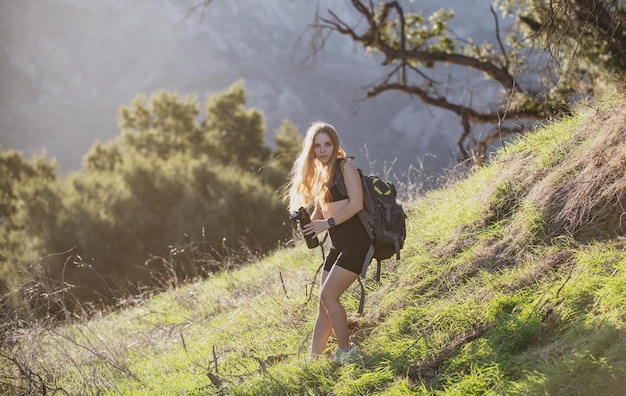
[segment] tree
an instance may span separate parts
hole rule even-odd
[[[22,154],[14,149],[7,151],[0,151],[0,190],[2,193],[0,196],[0,225],[4,228],[10,227],[14,225],[14,221],[13,216],[17,213],[18,197],[18,190],[20,185],[27,183],[35,184],[46,181],[55,181],[57,177],[57,166],[55,162],[46,159],[45,156],[38,156],[29,161],[25,160]]]
[[[57,163],[53,160],[48,160],[44,155],[36,156],[31,161],[26,160],[20,152],[13,150],[4,152],[0,151],[0,204],[0,278],[4,273],[5,268],[9,272],[18,272],[15,266],[15,255],[16,249],[28,252],[36,242],[36,238],[28,238],[31,230],[46,226],[54,219],[59,199],[56,187],[58,181],[57,174]],[[34,212],[35,217],[31,218],[25,213]]]
[[[239,81],[225,91],[208,97],[206,118],[200,121],[197,98],[161,90],[149,97],[139,94],[130,105],[120,107],[120,136],[106,143],[95,142],[83,160],[83,168],[62,178],[57,177],[55,164],[39,156],[28,162],[16,151],[0,152],[0,287],[0,318],[7,305],[18,306],[3,297],[4,290],[15,296],[17,288],[28,293],[28,308],[45,314],[76,309],[86,301],[107,304],[140,288],[153,288],[214,272],[272,250],[292,233],[285,205],[274,192],[285,180],[290,164],[283,162],[303,139],[292,122],[285,120],[279,131],[275,164],[270,162],[271,149],[265,146],[263,116],[259,110],[245,108],[246,90]]]
[[[121,106],[119,113],[119,125],[122,132],[121,140],[107,144],[96,143],[85,158],[84,165],[87,171],[112,170],[122,163],[125,152],[129,150],[137,151],[146,155],[154,155],[164,160],[178,153],[184,153],[192,159],[207,155],[225,165],[233,164],[247,170],[256,170],[268,160],[271,151],[265,144],[265,129],[263,115],[258,109],[245,109],[247,92],[241,80],[233,84],[225,91],[208,96],[205,106],[206,118],[198,124],[199,106],[196,96],[181,97],[178,93],[161,90],[147,98],[142,94],[137,95],[129,106]]]
[[[153,154],[145,155],[138,151],[129,151],[114,172],[78,173],[71,176],[64,190],[62,211],[58,214],[56,223],[45,229],[53,232],[32,232],[41,236],[48,251],[62,251],[74,246],[72,254],[80,257],[80,265],[69,268],[65,267],[65,257],[52,258],[46,263],[50,273],[60,274],[64,271],[66,281],[79,287],[72,294],[81,301],[93,300],[98,297],[108,302],[119,293],[126,293],[131,284],[159,288],[165,269],[172,272],[180,279],[199,277],[220,267],[219,256],[241,249],[256,253],[262,253],[273,249],[278,241],[289,236],[286,212],[281,202],[273,196],[273,188],[265,184],[255,173],[243,171],[234,165],[222,165],[205,155],[192,159],[184,153],[175,153],[163,161]],[[212,254],[212,259],[201,263],[195,262],[188,252],[174,258],[171,253],[190,243],[194,244],[200,241],[205,248],[205,258]]]
[[[551,59],[559,62],[558,66],[563,74],[571,74],[574,80],[580,75],[593,83],[613,75],[622,77],[626,71],[626,3],[622,0],[586,0],[532,1],[509,0],[502,2],[501,8],[506,15],[518,15],[520,26],[532,41],[535,48],[544,48],[550,53]]]
[[[156,154],[160,159],[165,159],[177,152],[186,152],[194,158],[208,148],[209,142],[205,139],[196,122],[199,112],[199,105],[196,97],[190,96],[183,98],[177,93],[160,90],[147,100],[145,96],[140,94],[135,97],[130,106],[121,106],[119,113],[119,123],[123,138],[123,144],[145,154]],[[103,147],[98,147],[94,149],[102,151]],[[109,153],[114,157],[114,153]]]
[[[48,229],[54,222],[60,206],[60,192],[58,188],[57,165],[54,160],[48,160],[44,155],[36,156],[31,161],[26,160],[20,152],[14,150],[0,151],[0,233],[0,318],[7,323],[14,323],[19,311],[26,306],[22,293],[16,292],[17,286],[22,285],[28,277],[35,274],[34,263],[38,259],[37,250],[41,241],[38,236],[42,229]]]
[[[207,101],[206,110],[207,115],[202,127],[209,137],[210,141],[214,144],[214,155],[221,160],[223,164],[235,164],[246,170],[256,170],[268,159],[270,151],[266,146],[264,141],[265,131],[264,121],[262,113],[255,109],[246,110],[244,106],[246,102],[246,92],[242,81],[238,81],[225,91],[219,94],[210,96]]]
[[[490,8],[494,21],[494,40],[490,43],[479,43],[455,36],[447,23],[456,16],[452,10],[439,10],[426,18],[421,10],[414,10],[410,2],[390,1],[377,3],[351,0],[352,8],[360,21],[353,23],[347,22],[331,9],[317,15],[312,27],[313,31],[312,40],[313,55],[322,50],[330,34],[337,33],[346,36],[370,51],[382,55],[382,65],[388,73],[368,88],[367,99],[389,91],[399,91],[420,98],[425,104],[454,112],[459,118],[463,129],[457,142],[462,160],[472,159],[478,164],[484,159],[488,148],[494,141],[524,131],[535,122],[546,118],[558,111],[568,111],[577,94],[587,94],[593,91],[599,79],[623,78],[626,68],[626,14],[624,0],[506,0],[499,3],[504,15],[516,17],[515,31],[505,39],[495,8]],[[433,77],[429,70],[451,65],[484,74],[487,79],[500,85],[501,96],[495,104],[484,103],[476,104],[475,93],[464,96],[455,95],[446,81]],[[545,62],[539,85],[537,63],[539,58],[532,50],[545,51],[551,62]],[[471,133],[474,124],[492,125],[487,134],[477,138]]]
[[[113,172],[122,161],[122,155],[120,147],[113,142],[103,144],[97,140],[89,150],[85,156],[83,162],[83,167],[86,171],[91,173],[102,172]]]

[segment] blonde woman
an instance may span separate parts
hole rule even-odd
[[[334,361],[340,365],[354,360],[358,355],[358,348],[349,339],[347,315],[340,301],[340,295],[359,277],[370,243],[370,239],[357,214],[363,207],[363,192],[359,174],[354,164],[348,160],[340,160],[340,166],[336,166],[339,158],[345,158],[345,151],[341,148],[337,132],[332,125],[319,121],[312,124],[307,131],[303,144],[303,149],[294,164],[290,174],[289,191],[289,208],[292,213],[301,207],[314,208],[311,218],[311,222],[303,227],[303,234],[317,236],[329,230],[332,245],[324,263],[321,280],[319,306],[314,328],[310,353],[313,360],[322,354],[333,330],[337,343]],[[336,186],[330,186],[336,171],[342,171],[347,193],[343,195]]]

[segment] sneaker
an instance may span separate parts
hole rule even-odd
[[[336,364],[341,365],[345,365],[356,362],[356,360],[360,358],[359,349],[354,343],[350,343],[350,349],[347,351],[337,348],[335,352],[335,357],[333,361]]]

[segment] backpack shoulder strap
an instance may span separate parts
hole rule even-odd
[[[347,188],[346,188],[341,166],[345,160],[351,160],[355,157],[341,157],[336,160],[334,172],[334,176],[332,182],[329,184],[328,189],[336,185],[342,194],[347,195]],[[360,169],[359,172],[360,174]]]

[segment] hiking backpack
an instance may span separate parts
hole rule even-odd
[[[367,176],[362,173],[361,169],[357,168],[363,187],[363,210],[357,213],[371,240],[370,248],[366,256],[361,274],[358,280],[361,287],[361,297],[358,312],[363,313],[365,290],[360,278],[365,278],[368,267],[374,258],[377,262],[376,280],[380,282],[381,266],[381,261],[390,258],[395,254],[396,259],[400,259],[400,250],[403,248],[406,236],[406,215],[402,207],[396,200],[397,191],[394,184],[372,175]],[[336,185],[343,194],[347,195],[341,164],[346,158],[337,158],[333,181],[328,188]]]

